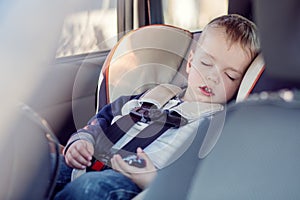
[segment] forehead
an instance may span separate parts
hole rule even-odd
[[[217,63],[219,67],[226,68],[232,68],[237,71],[243,73],[249,65],[251,61],[250,55],[244,50],[239,42],[233,42],[229,40],[224,28],[220,27],[207,27],[203,32],[199,40],[199,44],[197,46],[197,51],[202,55],[211,57]]]

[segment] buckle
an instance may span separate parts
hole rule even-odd
[[[136,118],[140,121],[146,123],[150,121],[155,121],[162,117],[164,115],[164,111],[160,109],[154,109],[142,107],[136,107],[130,112],[130,116]]]
[[[97,160],[96,159],[90,167],[90,170],[88,171],[101,171],[105,166],[106,165],[102,162]]]
[[[130,116],[137,119],[139,121],[146,123],[150,121],[154,121],[159,122],[163,124],[165,123],[170,125],[171,127],[178,128],[188,123],[188,120],[178,114],[178,113],[166,110],[158,109],[154,109],[142,107],[136,107],[130,112]]]
[[[105,153],[107,154],[101,154],[96,157],[93,156],[92,159],[92,165],[86,168],[87,171],[100,171],[107,168],[111,166],[110,159],[111,159],[113,154],[109,153]]]
[[[87,172],[92,171],[100,171],[104,168],[105,164],[105,163],[98,160],[93,156],[92,159],[92,165],[86,168],[86,170]]]

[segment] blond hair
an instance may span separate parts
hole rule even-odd
[[[230,14],[228,15],[224,15],[216,18],[209,22],[205,27],[203,31],[203,34],[208,27],[220,28],[224,28],[228,39],[231,43],[235,43],[238,42],[245,51],[250,53],[251,59],[253,59],[259,53],[260,49],[260,42],[259,40],[257,28],[255,24],[251,21],[237,14]]]

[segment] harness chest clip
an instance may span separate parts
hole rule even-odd
[[[162,117],[164,115],[164,111],[160,109],[154,109],[142,107],[136,107],[130,112],[130,116],[137,119],[142,122],[146,123],[150,121],[155,121]]]

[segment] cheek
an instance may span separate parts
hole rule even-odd
[[[203,73],[198,69],[191,68],[190,72],[188,76],[188,79],[191,84],[197,84],[197,83],[202,81],[203,79]]]
[[[235,93],[235,90],[229,89],[226,94],[226,99],[227,101],[232,98]]]
[[[237,83],[233,84],[231,84],[227,85],[226,94],[226,99],[228,100],[232,98],[233,96],[237,91],[239,87],[239,84]]]

